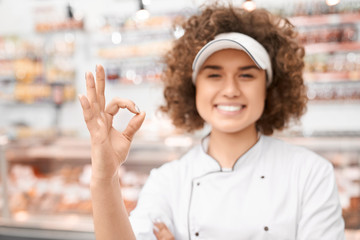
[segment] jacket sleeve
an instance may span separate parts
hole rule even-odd
[[[319,157],[320,159],[312,166],[310,171],[306,178],[303,193],[301,205],[302,205],[302,209],[298,229],[297,239],[300,240],[345,240],[344,221],[342,217],[342,211],[339,199],[336,181],[334,171],[332,164],[328,161]]]
[[[157,169],[153,169],[141,191],[136,208],[130,213],[130,221],[137,240],[157,240],[153,232],[153,221],[160,221],[166,224],[170,231],[173,233],[172,213],[170,205],[172,178],[174,167],[172,163],[168,163]]]

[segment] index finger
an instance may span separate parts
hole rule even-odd
[[[135,114],[139,114],[140,112],[134,102],[128,99],[124,99],[116,97],[117,98],[112,99],[112,100],[107,106],[105,110],[105,112],[113,116],[118,112],[120,108],[126,108],[131,112]]]

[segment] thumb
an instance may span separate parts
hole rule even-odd
[[[145,112],[140,112],[140,113],[135,115],[129,122],[127,126],[123,132],[124,135],[131,141],[136,132],[139,130],[144,120],[146,115]]]

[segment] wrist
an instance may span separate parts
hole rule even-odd
[[[91,177],[90,183],[90,187],[93,188],[99,187],[103,188],[112,187],[119,187],[120,185],[119,178],[118,174],[114,174],[114,175],[110,177],[108,176],[104,176],[102,173],[101,175],[93,174]]]

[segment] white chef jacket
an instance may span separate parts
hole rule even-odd
[[[156,239],[152,231],[152,221],[158,219],[166,224],[177,240],[188,239],[213,239],[286,240],[290,239],[303,240],[344,240],[344,223],[332,164],[318,155],[302,147],[294,146],[277,139],[261,135],[258,142],[249,150],[239,158],[232,169],[222,169],[218,162],[207,154],[208,137],[204,139],[201,145],[195,146],[179,160],[167,163],[157,169],[152,170],[148,179],[142,190],[136,209],[131,212],[130,220],[137,239],[144,240],[151,240]]]

